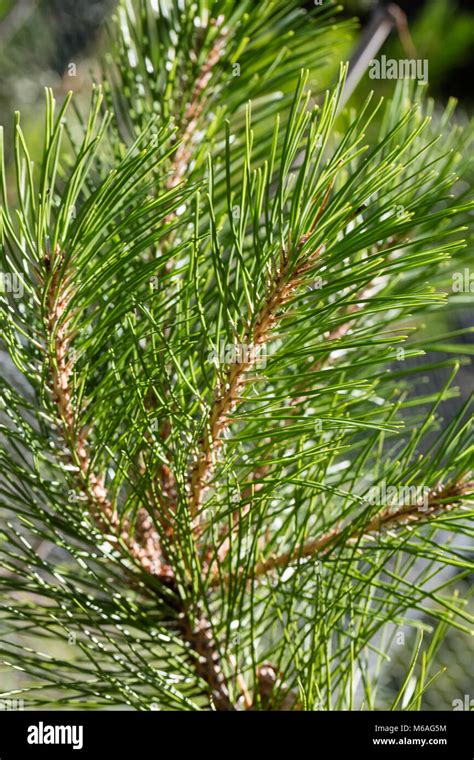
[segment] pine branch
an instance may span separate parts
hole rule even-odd
[[[167,182],[168,187],[175,187],[187,172],[193,152],[192,145],[192,139],[198,129],[199,121],[205,106],[205,96],[203,96],[210,82],[215,67],[225,51],[225,44],[228,31],[224,24],[225,19],[222,15],[215,19],[211,19],[210,25],[218,30],[217,36],[201,68],[182,119],[180,125],[180,143],[174,157],[169,178]]]
[[[48,274],[52,272],[46,291],[47,314],[46,321],[49,340],[53,347],[51,366],[52,391],[63,427],[64,440],[71,453],[71,461],[76,466],[78,487],[86,497],[91,515],[104,536],[110,538],[110,532],[116,539],[116,547],[120,548],[119,537],[125,545],[134,559],[139,562],[145,572],[155,575],[168,586],[174,577],[169,561],[164,555],[159,536],[147,511],[142,506],[138,512],[135,537],[132,532],[130,522],[119,518],[105,487],[105,476],[94,473],[91,466],[90,445],[84,431],[77,432],[80,427],[79,415],[73,404],[70,382],[73,366],[70,359],[71,335],[68,328],[72,315],[67,313],[70,297],[71,284],[62,268],[64,257],[58,248],[52,258],[45,257],[45,267]],[[210,625],[203,615],[199,615],[194,625],[184,600],[178,602],[179,621],[178,626],[195,655],[193,661],[197,675],[207,684],[217,710],[233,710],[213,639]]]
[[[374,709],[372,663],[365,662],[366,652],[389,652],[378,639],[389,627],[425,615],[467,633],[469,610],[450,599],[445,589],[470,571],[466,540],[472,534],[463,505],[471,497],[469,404],[443,422],[437,408],[457,393],[452,384],[459,361],[458,332],[410,341],[407,357],[445,349],[457,355],[439,360],[431,353],[424,366],[394,365],[394,350],[416,323],[441,308],[451,273],[469,258],[459,237],[470,209],[464,189],[468,175],[467,140],[449,127],[441,144],[434,141],[437,131],[409,104],[415,92],[404,82],[382,112],[367,101],[346,118],[341,112],[345,77],[311,109],[307,82],[318,79],[331,42],[324,34],[332,20],[329,6],[306,13],[295,0],[276,0],[255,8],[248,3],[121,3],[113,75],[107,85],[116,119],[102,121],[100,96],[74,130],[63,127],[66,103],[55,120],[52,93],[48,95],[44,152],[35,170],[17,120],[15,137],[16,213],[9,213],[6,172],[1,161],[1,256],[2,270],[20,278],[32,299],[19,306],[14,294],[4,293],[3,344],[29,389],[15,389],[6,377],[0,380],[1,497],[0,586],[9,597],[1,602],[0,661],[20,664],[38,686],[31,689],[36,704],[53,704],[77,701],[86,707],[114,704],[149,710],[150,698],[171,709],[259,710],[312,709],[320,694],[329,709],[353,709],[355,668],[365,672],[364,697]],[[365,505],[365,484],[382,482],[444,484],[429,491],[428,504]],[[51,641],[92,632],[71,657],[56,660],[53,684],[50,661],[24,644],[20,625]],[[444,388],[412,392],[432,366],[453,372]],[[39,547],[45,542],[61,551],[61,573]],[[271,360],[260,375],[258,351],[271,346]],[[215,358],[221,344],[234,349],[233,358]],[[71,505],[67,491],[72,482],[81,499]],[[442,547],[436,544],[437,529],[450,532]],[[328,559],[318,574],[311,565],[319,557]],[[60,427],[61,446],[49,438]],[[61,134],[72,138],[61,148]],[[370,540],[378,551],[364,551]]]
[[[191,518],[196,519],[201,509],[206,485],[212,473],[214,454],[222,443],[222,433],[230,423],[230,415],[240,399],[245,383],[245,377],[253,368],[257,359],[257,351],[271,339],[271,333],[281,317],[281,311],[301,285],[304,278],[313,267],[321,251],[321,246],[310,254],[300,255],[307,241],[313,233],[327,203],[334,180],[332,180],[326,192],[311,229],[306,235],[302,235],[295,249],[296,258],[293,263],[285,251],[280,251],[280,263],[271,283],[266,297],[255,318],[253,325],[238,344],[245,347],[244,355],[246,359],[229,366],[221,387],[217,391],[210,412],[206,431],[199,444],[200,452],[193,467],[190,479],[190,496],[189,501]]]
[[[196,673],[208,686],[216,711],[233,711],[237,709],[230,699],[228,688],[220,663],[220,659],[212,633],[212,628],[208,620],[201,614],[197,617],[197,621],[193,624],[189,615],[185,611],[179,625],[184,638],[189,644],[196,656],[193,660]]]
[[[429,493],[426,507],[421,503],[403,505],[394,510],[393,506],[389,506],[376,515],[362,528],[358,527],[351,531],[350,526],[336,528],[328,533],[308,541],[297,549],[274,556],[257,563],[253,571],[253,577],[258,578],[266,575],[278,569],[284,568],[303,559],[318,558],[322,557],[336,545],[348,546],[359,543],[360,539],[371,538],[371,534],[411,525],[424,523],[426,519],[435,518],[439,514],[444,514],[461,505],[472,493],[474,486],[474,481],[468,482],[461,482],[438,487]],[[215,576],[212,582],[215,585],[221,583],[221,578]],[[230,577],[226,576],[225,582],[228,583]]]
[[[159,537],[145,508],[139,510],[137,524],[138,541],[133,537],[129,522],[120,519],[105,486],[105,475],[93,472],[89,444],[85,430],[81,428],[80,415],[73,402],[73,393],[70,383],[73,367],[71,355],[71,336],[70,324],[73,314],[68,310],[73,286],[70,272],[64,269],[64,254],[57,247],[52,257],[47,253],[43,259],[46,272],[46,323],[48,342],[52,347],[52,355],[50,363],[51,388],[61,422],[64,440],[69,449],[72,463],[77,475],[76,482],[87,501],[91,515],[99,528],[106,534],[113,533],[118,547],[120,538],[143,569],[160,576],[164,575],[163,560]]]

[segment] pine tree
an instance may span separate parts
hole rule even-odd
[[[458,331],[427,330],[437,314],[470,294],[453,295],[452,276],[468,266],[469,127],[457,123],[452,102],[443,113],[411,82],[398,82],[387,104],[369,96],[358,108],[341,107],[347,66],[326,93],[319,85],[335,34],[345,34],[352,25],[335,20],[333,5],[304,10],[297,1],[143,0],[119,4],[100,83],[94,87],[88,114],[68,95],[59,106],[47,89],[43,148],[33,162],[17,113],[14,124],[14,193],[1,151],[2,342],[22,381],[1,377],[1,662],[24,676],[1,696],[24,696],[30,706],[93,708],[128,705],[136,709],[214,710],[418,709],[435,676],[433,659],[450,627],[469,635],[473,619],[457,587],[469,573],[473,483],[471,403],[466,401],[452,419],[443,419],[443,402],[456,396],[455,375],[464,359]],[[397,633],[413,630],[417,636],[404,681],[389,703],[380,691],[381,673]],[[440,392],[425,384],[432,368],[445,368],[448,380]]]

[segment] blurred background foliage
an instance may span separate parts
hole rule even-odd
[[[474,46],[474,12],[471,0],[402,0],[396,4],[406,13],[410,33],[418,58],[429,60],[429,86],[431,95],[445,103],[449,97],[457,97],[465,109],[472,113],[473,99],[474,95],[472,85],[474,70],[474,59],[472,53]],[[353,11],[360,19],[362,26],[366,23],[375,6],[379,4],[374,0],[348,0],[344,3],[346,11]],[[392,35],[385,45],[383,51],[388,57],[399,58],[407,57],[399,37]],[[390,83],[379,79],[373,86],[377,89],[384,90]]]
[[[13,109],[21,110],[24,128],[34,136],[37,104],[42,104],[45,85],[53,87],[58,97],[69,90],[83,92],[87,99],[90,80],[98,76],[98,59],[107,47],[108,20],[115,7],[115,0],[0,0],[0,110],[2,124],[8,123]],[[460,110],[472,116],[474,71],[472,51],[474,47],[474,12],[470,0],[402,0],[398,4],[407,17],[409,33],[418,58],[429,60],[429,94],[443,104],[452,96],[460,100]],[[335,34],[333,41],[333,60],[318,73],[322,89],[335,79],[339,61],[348,59],[357,42],[359,31],[355,31],[352,37],[348,34]],[[342,16],[359,18],[359,29],[365,29],[378,6],[391,4],[380,0],[345,0],[341,9]],[[382,52],[389,57],[407,57],[404,40],[394,31],[384,45]],[[367,89],[374,89],[376,94],[389,95],[394,83],[388,80],[371,80],[367,75],[359,92],[362,99]],[[311,7],[312,0],[302,0],[302,6]],[[357,91],[353,99],[355,105],[359,97]]]
[[[104,43],[104,31],[115,4],[114,0],[0,0],[0,106],[4,114],[9,103],[16,108],[35,104],[43,95],[43,87],[47,85],[59,88],[81,90],[94,67],[94,60]],[[452,96],[458,98],[466,110],[471,110],[473,103],[473,87],[474,11],[470,0],[402,0],[397,4],[406,14],[417,57],[429,59],[430,75],[430,95],[445,101]],[[364,28],[376,6],[384,5],[378,0],[344,0],[342,14],[348,17],[356,16]],[[404,57],[403,43],[394,33],[384,46],[383,52],[389,57]],[[334,60],[341,60],[350,53],[351,42],[343,38],[334,40]],[[372,84],[382,92],[391,83],[381,80]],[[67,71],[71,62],[77,66],[77,76],[71,76]],[[310,6],[311,2],[302,0],[302,5]]]

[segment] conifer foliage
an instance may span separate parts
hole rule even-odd
[[[95,85],[87,114],[70,94],[59,105],[47,90],[42,149],[34,156],[15,114],[13,166],[1,161],[2,344],[16,371],[1,378],[0,658],[4,672],[19,671],[18,686],[2,695],[23,695],[29,706],[95,708],[126,705],[136,709],[213,710],[419,709],[436,675],[431,662],[449,627],[470,634],[472,619],[457,586],[469,574],[473,486],[471,405],[468,400],[454,417],[443,419],[443,402],[456,395],[455,374],[463,361],[457,333],[425,328],[456,301],[451,278],[467,265],[469,250],[469,127],[458,127],[452,102],[441,114],[418,87],[400,81],[386,104],[370,96],[358,108],[341,107],[347,66],[325,91],[331,41],[351,28],[328,2],[307,12],[294,0],[141,0],[123,1],[112,24],[101,84]],[[379,682],[397,630],[407,633],[406,679],[388,702]],[[440,392],[424,382],[431,369],[443,366],[448,380]]]

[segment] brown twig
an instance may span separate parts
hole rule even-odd
[[[197,622],[193,625],[189,614],[185,612],[180,623],[180,629],[184,638],[196,655],[194,662],[196,674],[207,683],[216,711],[232,711],[236,709],[230,699],[225,677],[221,668],[219,654],[212,633],[212,628],[209,622],[201,612],[197,617]]]
[[[77,488],[81,491],[90,513],[98,527],[104,532],[124,541],[131,554],[147,572],[159,574],[164,572],[160,543],[152,521],[145,508],[140,508],[137,518],[137,532],[140,540],[130,535],[130,526],[127,520],[121,522],[106,488],[104,475],[93,471],[89,443],[85,430],[81,429],[79,415],[74,405],[70,381],[74,364],[71,354],[71,327],[72,313],[67,313],[72,294],[70,282],[63,271],[64,255],[58,248],[51,257],[48,253],[44,258],[46,274],[45,323],[50,353],[50,376],[51,390],[62,425],[62,436],[69,450],[72,463],[75,467]]]
[[[433,489],[428,495],[426,506],[420,503],[402,505],[394,510],[392,506],[388,506],[378,513],[363,527],[348,531],[347,528],[339,527],[314,539],[309,540],[297,549],[272,556],[258,563],[253,572],[253,577],[256,578],[267,575],[275,570],[312,557],[322,557],[343,538],[343,546],[349,546],[365,538],[370,538],[371,534],[378,533],[406,525],[418,524],[441,513],[450,511],[461,503],[471,494],[474,487],[474,481],[450,483],[450,484]],[[222,577],[216,575],[210,585],[221,585]],[[224,583],[229,580],[229,576],[225,576]]]
[[[69,449],[77,474],[77,486],[85,497],[90,513],[100,530],[106,534],[120,538],[145,571],[159,576],[162,581],[173,581],[174,575],[163,553],[159,538],[149,514],[143,507],[139,509],[135,537],[131,535],[130,524],[127,520],[120,521],[106,489],[104,476],[93,473],[90,452],[90,445],[84,432],[77,433],[79,426],[79,417],[74,405],[70,383],[73,365],[70,355],[71,342],[70,325],[71,315],[65,314],[70,303],[71,293],[65,285],[65,279],[61,272],[63,259],[61,251],[57,250],[52,260],[47,256],[44,261],[47,274],[51,273],[46,292],[46,326],[48,339],[52,354],[50,363],[51,389],[62,424],[63,437]],[[179,626],[185,639],[198,657],[193,658],[197,675],[204,679],[210,690],[217,710],[233,710],[217,655],[209,624],[203,616],[199,617],[196,625],[192,625],[190,615],[180,599],[179,610]]]
[[[217,19],[211,20],[211,24],[219,29],[216,39],[196,81],[181,123],[180,143],[174,155],[170,174],[166,184],[167,189],[175,187],[187,171],[192,153],[192,137],[197,127],[204,108],[205,102],[202,96],[213,74],[215,67],[221,58],[223,53],[228,29],[224,25],[224,17],[220,15]],[[159,479],[163,492],[170,495],[168,501],[171,506],[167,510],[170,518],[177,498],[176,483],[171,468],[163,464],[160,469]],[[166,419],[160,429],[160,436],[165,441],[170,433],[170,425]],[[174,259],[169,259],[165,266],[165,274],[169,274],[174,266]],[[176,210],[166,217],[167,222],[176,217]]]
[[[176,186],[187,171],[192,153],[191,143],[193,135],[197,127],[204,108],[205,101],[202,96],[208,85],[215,67],[221,58],[223,53],[227,34],[227,29],[223,26],[225,17],[221,16],[211,22],[219,31],[213,46],[210,51],[197,79],[181,123],[182,132],[179,146],[174,156],[173,169],[167,184],[168,189]]]
[[[285,265],[277,274],[271,291],[258,314],[251,335],[246,337],[243,342],[249,349],[246,353],[246,359],[231,365],[227,371],[221,390],[216,393],[210,414],[206,432],[200,442],[200,453],[192,470],[190,481],[190,512],[192,517],[196,518],[201,507],[205,488],[213,467],[213,453],[222,444],[221,437],[222,433],[230,423],[229,417],[238,401],[245,384],[245,375],[254,367],[257,353],[249,348],[265,344],[269,340],[271,332],[279,317],[279,313],[286,303],[290,300],[300,283],[300,278],[308,265],[307,260],[288,277]],[[319,250],[309,258],[315,259]]]
[[[228,366],[222,386],[216,391],[205,433],[200,441],[200,452],[192,469],[190,480],[190,494],[189,503],[191,517],[196,520],[202,505],[204,493],[213,468],[213,455],[222,443],[222,433],[230,423],[229,417],[239,400],[246,382],[246,376],[256,363],[257,355],[255,348],[264,345],[271,337],[272,330],[281,316],[281,311],[300,286],[304,277],[313,266],[321,250],[321,245],[311,254],[305,257],[292,268],[286,254],[281,252],[280,267],[274,277],[269,293],[255,319],[253,327],[244,337],[242,343],[248,350],[244,351],[245,359]],[[298,253],[307,240],[301,240],[297,247]]]
[[[327,334],[325,340],[330,344],[340,340],[351,330],[353,317],[362,309],[374,285],[372,280],[357,296],[357,301],[347,306],[342,315],[347,318]],[[251,478],[252,481],[244,493],[244,502],[263,487],[261,479],[269,473],[269,465],[257,467]],[[222,541],[217,556],[217,562],[222,563],[227,555],[230,547],[230,537],[227,532]],[[331,350],[325,357],[321,357],[310,366],[309,372],[317,373],[331,362]],[[296,407],[306,400],[306,395],[300,395],[292,398],[290,402],[292,411],[296,412]],[[247,504],[241,514],[242,518],[250,512],[250,504]],[[396,240],[394,237],[390,242],[382,246],[381,250],[391,247]],[[308,382],[294,386],[298,389],[308,389]],[[210,570],[214,574],[218,571],[215,562]],[[319,211],[313,227],[315,227],[321,212]],[[285,426],[291,423],[291,418],[284,421]],[[271,445],[271,439],[267,439],[267,443]],[[238,524],[238,517],[233,523]],[[327,201],[328,193],[326,193],[325,201]]]
[[[251,710],[258,708],[267,711],[282,711],[299,710],[298,697],[295,693],[289,690],[283,679],[284,675],[271,663],[263,663],[257,670],[257,674],[254,703],[248,708]]]
[[[336,179],[335,175],[329,182],[308,233],[301,235],[296,246],[296,265],[292,270],[286,251],[280,250],[280,267],[275,274],[268,296],[256,317],[251,336],[245,334],[243,342],[247,349],[244,354],[248,359],[229,366],[223,383],[224,393],[217,391],[211,413],[207,430],[200,442],[200,453],[192,470],[190,482],[190,512],[194,519],[198,516],[207,482],[213,467],[212,454],[221,444],[221,433],[228,425],[230,421],[228,417],[239,400],[241,392],[247,381],[245,377],[255,364],[257,356],[255,348],[265,344],[270,337],[273,328],[279,319],[281,310],[301,285],[306,275],[310,272],[324,245],[320,246],[310,254],[299,258],[304,247],[315,230],[327,204]],[[231,533],[236,530],[241,520],[250,510],[250,504],[241,513],[234,515],[234,523],[230,532],[221,537],[221,543],[215,560],[211,568],[211,573],[216,572],[218,564],[224,561],[230,547]],[[268,472],[268,467],[265,466],[254,473],[253,482],[247,489],[247,495],[261,489],[258,480]],[[211,552],[207,551],[204,558],[206,569],[211,559]]]

